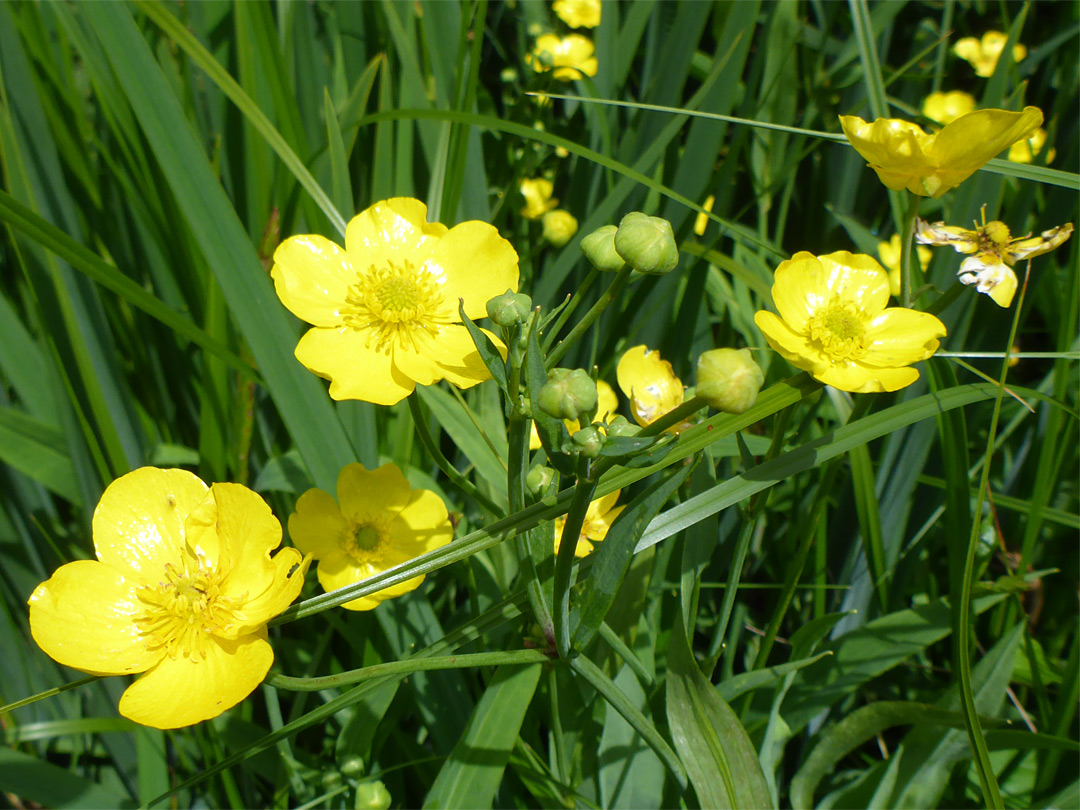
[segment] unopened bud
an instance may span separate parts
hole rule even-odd
[[[614,240],[618,227],[614,225],[606,225],[584,237],[579,244],[584,255],[598,270],[608,272],[616,272],[624,267],[626,263],[616,250]]]
[[[340,766],[341,773],[347,777],[354,778],[361,776],[365,773],[365,767],[363,759],[359,756],[355,755],[350,755],[343,760]]]
[[[489,318],[497,325],[501,327],[508,327],[525,322],[528,318],[532,308],[532,299],[526,294],[508,290],[503,294],[488,300],[486,307]]]
[[[720,348],[703,353],[698,360],[696,393],[705,399],[711,407],[727,413],[740,414],[749,409],[755,402],[764,380],[764,373],[752,358],[750,349]]]
[[[599,454],[603,447],[604,443],[604,435],[596,426],[590,425],[574,433],[572,440],[586,458],[594,458]]]
[[[547,414],[555,418],[578,420],[596,407],[598,395],[596,385],[587,372],[579,369],[554,368],[549,373],[547,382],[540,390],[537,396],[537,405]]]
[[[573,238],[578,229],[578,220],[566,210],[560,209],[555,209],[544,214],[542,218],[542,236],[549,243],[555,247],[562,247]]]
[[[392,797],[382,781],[377,780],[357,785],[354,806],[355,810],[388,810],[392,802]]]
[[[660,275],[669,272],[675,268],[679,260],[679,255],[672,228],[667,220],[657,217],[652,217],[640,212],[631,212],[625,216],[620,223],[614,238],[614,246],[619,255],[636,270],[643,273]]]
[[[547,489],[554,477],[554,472],[551,468],[544,466],[536,466],[529,471],[526,478],[526,485],[529,491],[535,495],[540,495]]]
[[[613,437],[632,437],[642,430],[640,426],[630,423],[623,415],[618,415],[611,419],[607,426],[607,435]]]

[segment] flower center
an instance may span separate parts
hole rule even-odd
[[[438,334],[438,326],[448,322],[443,314],[444,300],[433,275],[416,267],[410,261],[403,261],[400,265],[392,263],[378,270],[373,266],[350,287],[346,295],[346,306],[342,312],[343,323],[351,328],[368,331],[368,345],[383,353],[389,353],[395,343],[415,350],[419,348],[417,341],[425,333],[433,337]]]
[[[344,539],[344,550],[355,562],[376,564],[382,560],[387,543],[391,535],[391,517],[387,515],[379,515],[350,525]]]
[[[840,301],[837,295],[833,300],[813,314],[809,321],[809,334],[812,341],[816,342],[824,353],[834,360],[845,360],[857,358],[865,351],[865,330],[864,325],[867,319],[865,313],[853,304]]]
[[[180,655],[197,661],[205,659],[211,635],[219,635],[237,621],[238,600],[220,594],[220,576],[217,571],[204,566],[201,561],[191,569],[185,559],[184,571],[170,564],[165,565],[165,579],[155,585],[141,586],[136,595],[145,608],[135,619],[144,640],[150,650],[162,650],[173,660]]]

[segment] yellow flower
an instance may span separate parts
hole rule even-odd
[[[573,238],[578,229],[578,221],[572,214],[562,209],[555,209],[544,214],[542,218],[542,235],[545,240],[555,247],[562,247]]]
[[[360,464],[355,463],[342,468],[337,483],[337,500],[321,489],[311,489],[300,496],[288,523],[290,535],[297,548],[318,560],[317,577],[324,590],[332,591],[366,579],[450,542],[453,532],[445,505],[439,496],[428,490],[413,490],[397,466],[388,463],[370,472]],[[341,606],[350,610],[371,610],[383,601],[416,589],[425,578],[421,575],[372,594],[345,603]]]
[[[598,397],[597,402],[597,412],[592,424],[604,423],[613,416],[618,406],[617,397],[612,388],[608,383],[602,380],[597,380],[596,384]],[[535,450],[541,447],[541,442],[534,422],[532,426],[530,441],[530,450]],[[571,436],[581,428],[579,420],[566,419],[564,423],[568,432]]]
[[[703,236],[710,218],[704,213],[698,213],[696,217],[693,229],[694,233],[699,236]],[[715,200],[715,195],[709,195],[702,206],[706,212],[712,212],[713,207]]]
[[[555,34],[548,33],[538,36],[532,52],[526,55],[526,62],[537,72],[543,72],[553,68],[552,78],[562,81],[572,81],[583,76],[595,76],[598,71],[598,61],[594,55],[595,49],[591,40],[579,34],[571,34],[561,38]]]
[[[997,31],[987,31],[980,40],[974,37],[966,37],[956,41],[952,51],[959,57],[970,63],[980,77],[989,77],[993,75],[1000,57],[1008,40],[1007,34]],[[1013,59],[1017,64],[1024,59],[1027,53],[1026,47],[1018,43],[1013,47]]]
[[[614,506],[622,490],[617,490],[591,502],[587,510],[575,550],[575,557],[584,557],[592,551],[595,543],[603,540],[615,519],[624,510],[624,506]],[[557,554],[560,547],[566,520],[564,515],[555,520],[555,549]]]
[[[971,94],[961,91],[952,91],[948,92],[933,92],[924,99],[922,110],[923,115],[932,120],[944,125],[949,123],[975,110],[976,100]]]
[[[675,375],[670,362],[663,360],[658,351],[649,350],[645,345],[638,345],[626,351],[620,359],[617,368],[617,381],[624,394],[629,398],[632,415],[639,425],[647,426],[684,403],[684,387],[680,379]],[[667,429],[673,433],[679,433],[689,427],[686,421]]]
[[[295,351],[296,358],[313,373],[331,380],[329,392],[334,399],[357,399],[385,405],[398,402],[420,385],[430,385],[443,379],[465,389],[490,377],[458,313],[459,299],[463,299],[465,314],[476,320],[486,315],[486,300],[518,286],[518,257],[512,246],[489,224],[473,220],[448,229],[440,223],[426,223],[426,205],[413,198],[395,198],[374,204],[348,223],[344,249],[319,235],[290,236],[277,248],[271,273],[279,298],[292,313],[314,326],[301,339]],[[493,339],[502,352],[502,343]]]
[[[951,245],[958,253],[972,254],[962,262],[958,272],[959,279],[964,285],[976,284],[978,292],[988,294],[995,303],[1004,308],[1010,305],[1018,285],[1017,279],[1012,267],[1019,261],[1041,255],[1054,249],[1067,241],[1073,230],[1073,224],[1069,223],[1043,232],[1040,236],[1012,238],[1009,228],[1001,221],[985,222],[985,206],[981,225],[977,224],[973,231],[939,222],[931,225],[921,219],[917,220],[916,238],[920,243],[941,246]]]
[[[878,119],[870,124],[855,116],[841,116],[840,120],[845,136],[875,171],[884,185],[893,190],[907,189],[916,194],[938,198],[965,180],[992,158],[1016,142],[1030,137],[1043,121],[1041,109],[1028,106],[1021,113],[995,109],[979,110],[960,117],[935,134],[927,134],[916,124],[896,119]]]
[[[1040,153],[1047,140],[1047,132],[1040,127],[1026,140],[1018,141],[1011,146],[1008,155],[1009,161],[1029,164],[1033,162],[1034,157]],[[1056,155],[1056,150],[1052,148],[1047,153],[1046,164],[1052,162]]]
[[[778,266],[771,294],[780,317],[766,311],[756,312],[755,321],[772,347],[792,364],[807,371],[819,381],[843,390],[862,393],[898,390],[918,380],[919,372],[907,366],[933,355],[947,330],[935,316],[905,308],[886,308],[889,296],[888,275],[871,256],[840,251],[819,257],[803,251]]]
[[[553,189],[553,182],[545,178],[525,178],[520,181],[519,190],[526,203],[525,207],[520,211],[521,215],[528,219],[539,219],[547,212],[555,208],[559,201],[552,197]]]
[[[601,22],[601,5],[600,0],[555,0],[552,7],[557,16],[567,25],[572,28],[596,28]]]
[[[888,242],[879,242],[878,247],[879,257],[882,265],[888,272],[890,294],[895,297],[899,297],[901,290],[901,239],[899,234],[894,234]],[[927,248],[920,245],[915,248],[922,270],[926,270],[932,257],[931,251]]]
[[[267,639],[266,622],[286,608],[300,592],[308,563],[296,549],[284,548],[271,557],[281,538],[281,526],[259,495],[238,484],[215,484],[210,488],[189,471],[145,467],[124,475],[107,487],[93,515],[92,526],[96,560],[82,560],[63,565],[31,594],[29,615],[32,637],[47,654],[66,666],[99,675],[145,674],[126,689],[119,703],[119,714],[144,725],[165,729],[191,725],[216,716],[240,702],[263,680],[275,657]]]

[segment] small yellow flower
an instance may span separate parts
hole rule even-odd
[[[526,55],[526,61],[537,73],[553,69],[552,78],[561,81],[572,81],[585,76],[594,77],[598,71],[598,62],[594,54],[595,50],[591,40],[579,34],[570,34],[562,38],[553,33],[541,34],[537,39],[532,52]]]
[[[772,348],[797,367],[804,369],[821,382],[846,391],[862,393],[898,390],[918,380],[919,372],[909,366],[933,355],[947,330],[935,316],[905,308],[886,308],[889,292],[887,273],[871,256],[840,251],[819,257],[803,251],[778,266],[771,294],[780,317],[764,310],[756,313],[755,321]]]
[[[331,591],[366,579],[450,542],[453,532],[445,505],[439,496],[428,490],[413,490],[397,466],[388,463],[371,472],[355,462],[343,468],[337,482],[337,500],[321,489],[310,489],[299,498],[288,523],[290,535],[297,548],[318,560],[317,577],[324,590]],[[425,578],[421,575],[372,594],[345,603],[341,606],[350,610],[371,610],[383,601],[416,589]]]
[[[948,124],[964,115],[974,111],[976,106],[976,100],[971,94],[961,91],[951,91],[949,92],[933,92],[924,99],[922,110],[924,116],[943,125]]]
[[[1040,153],[1047,140],[1047,132],[1039,127],[1028,140],[1018,141],[1009,148],[1008,159],[1013,162],[1029,164],[1033,162],[1035,156]],[[1050,148],[1046,157],[1046,164],[1051,163],[1056,156],[1055,148]]]
[[[935,134],[928,134],[915,124],[897,119],[878,119],[869,124],[857,116],[840,116],[841,127],[851,144],[875,171],[884,185],[893,190],[907,189],[916,194],[938,198],[964,181],[991,159],[1014,143],[1029,138],[1044,120],[1040,109],[1028,106],[1021,113],[995,109],[979,110],[960,117]]]
[[[663,360],[658,351],[649,350],[645,345],[638,345],[626,351],[620,359],[617,368],[617,381],[622,391],[630,400],[631,413],[639,425],[647,426],[684,403],[684,387],[680,379],[675,375],[670,362]],[[673,433],[678,433],[687,428],[689,423],[683,422],[667,430]]]
[[[601,5],[600,0],[555,0],[552,7],[557,16],[568,26],[572,28],[596,28],[601,22]]]
[[[31,594],[29,615],[32,637],[47,654],[64,665],[97,675],[145,674],[126,689],[119,703],[119,714],[141,724],[163,729],[187,726],[216,716],[240,702],[263,680],[275,657],[267,639],[266,623],[286,608],[300,592],[308,563],[296,549],[284,548],[271,557],[281,540],[281,526],[259,495],[236,483],[207,485],[189,471],[145,467],[127,474],[108,485],[94,513],[92,527],[96,558],[64,564]]]
[[[881,264],[888,272],[890,294],[897,298],[901,292],[901,252],[902,248],[900,234],[894,234],[888,242],[879,242],[878,251]],[[922,270],[926,270],[932,257],[931,251],[927,248],[920,245],[915,248]]]
[[[938,246],[952,246],[958,253],[972,254],[962,262],[958,272],[959,279],[963,284],[976,285],[978,292],[987,294],[995,303],[1004,308],[1010,305],[1019,284],[1012,267],[1019,261],[1047,253],[1067,241],[1073,230],[1073,224],[1069,223],[1043,232],[1040,236],[1012,238],[1008,227],[1001,221],[986,222],[984,206],[981,226],[977,222],[974,230],[947,225],[943,222],[930,224],[921,219],[917,220],[916,238],[920,243]]]
[[[710,218],[704,213],[698,213],[695,219],[695,223],[693,229],[694,233],[698,236],[703,236],[707,227]],[[715,200],[715,195],[709,195],[702,206],[706,212],[712,212],[713,207]]]
[[[614,506],[622,490],[617,490],[591,502],[587,510],[575,550],[575,557],[584,557],[592,551],[595,543],[603,540],[617,516],[624,510],[625,506]],[[560,548],[566,517],[562,516],[555,520],[555,549],[557,553]]]
[[[518,286],[518,257],[512,246],[490,224],[471,220],[449,229],[439,223],[426,222],[426,205],[413,198],[395,198],[374,204],[351,220],[346,229],[345,249],[319,235],[290,236],[276,249],[271,273],[278,296],[293,314],[314,326],[301,339],[295,351],[296,358],[313,373],[331,380],[329,392],[334,400],[357,399],[385,405],[397,403],[420,385],[429,385],[444,379],[464,389],[489,378],[489,373],[459,315],[459,299],[463,299],[465,314],[474,320],[485,316],[487,300]],[[501,341],[489,335],[502,351]]]
[[[555,247],[562,247],[573,238],[578,229],[578,221],[572,214],[562,209],[555,209],[544,214],[542,218],[542,235],[545,240]]]
[[[552,197],[553,189],[553,184],[551,180],[542,177],[533,179],[527,178],[521,180],[519,186],[520,192],[526,203],[525,207],[520,211],[521,215],[528,219],[539,219],[547,212],[555,208],[559,200]]]
[[[592,424],[604,423],[614,415],[618,405],[617,397],[611,386],[603,380],[597,380],[596,384],[597,390],[597,412]],[[530,441],[530,450],[535,450],[541,447],[541,441],[534,422],[532,426]],[[568,432],[571,436],[581,428],[579,420],[566,419],[564,423]]]
[[[999,31],[987,31],[980,40],[974,37],[966,37],[957,41],[952,49],[955,55],[971,64],[979,77],[991,77],[1008,40],[1007,34]],[[1027,51],[1026,47],[1018,43],[1013,46],[1013,62],[1018,63],[1026,57]]]

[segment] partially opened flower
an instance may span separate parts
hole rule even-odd
[[[999,306],[1006,307],[1010,305],[1018,286],[1017,278],[1012,268],[1017,262],[1047,253],[1067,241],[1073,230],[1073,224],[1069,223],[1043,232],[1040,236],[1012,238],[1008,227],[1001,221],[986,222],[984,207],[982,224],[971,230],[947,225],[943,222],[930,224],[921,219],[917,220],[916,238],[920,243],[938,246],[951,246],[958,252],[971,255],[961,263],[958,273],[959,279],[963,284],[976,285],[978,292],[987,294]]]
[[[297,548],[318,560],[317,577],[324,590],[332,591],[368,578],[449,543],[454,532],[446,507],[439,495],[429,490],[414,490],[396,465],[386,464],[371,472],[355,462],[343,468],[337,481],[337,500],[321,489],[311,489],[300,496],[288,523],[290,536]],[[341,606],[350,610],[371,610],[386,600],[418,588],[425,577],[421,575],[345,603]]]
[[[975,110],[976,100],[971,94],[961,91],[938,92],[930,93],[924,100],[922,110],[924,116],[943,125],[947,124]]]
[[[604,423],[613,416],[618,406],[617,396],[610,385],[602,380],[596,380],[597,394],[597,412],[592,424]],[[530,450],[538,449],[542,444],[534,421],[530,438]],[[563,421],[570,436],[582,428],[578,419],[568,419]]]
[[[553,189],[553,184],[551,180],[544,178],[525,178],[520,181],[519,190],[526,203],[525,207],[520,211],[521,215],[528,219],[540,219],[544,214],[557,206],[559,200],[552,197]]]
[[[1008,40],[1008,35],[999,31],[987,31],[980,40],[974,37],[966,37],[957,41],[953,47],[953,52],[959,57],[970,63],[980,77],[988,78],[993,75],[1000,57],[1003,52]],[[1012,54],[1014,62],[1018,63],[1026,57],[1027,51],[1026,47],[1018,43],[1013,46]]]
[[[598,62],[595,56],[595,49],[591,40],[579,34],[570,34],[563,38],[551,33],[541,34],[537,39],[532,52],[526,55],[526,61],[537,73],[552,70],[552,78],[561,81],[572,81],[587,76],[592,77],[598,73]]]
[[[879,242],[878,251],[881,264],[888,272],[890,294],[895,297],[899,297],[901,290],[901,254],[902,248],[900,234],[894,234],[888,242]],[[931,251],[927,248],[920,245],[916,247],[916,254],[923,270],[927,269],[932,257]]]
[[[845,136],[876,173],[883,184],[893,190],[907,189],[915,194],[938,198],[964,181],[991,159],[1015,143],[1030,138],[1044,120],[1040,109],[1028,106],[1021,113],[995,109],[978,110],[957,118],[935,134],[927,134],[916,124],[896,119],[877,119],[871,124],[856,116],[841,116],[840,120]]]
[[[1030,164],[1042,150],[1047,140],[1047,132],[1040,127],[1026,140],[1019,141],[1009,148],[1008,159],[1013,162]],[[1051,163],[1056,156],[1056,150],[1050,147],[1046,156],[1046,164]]]
[[[575,557],[584,557],[592,551],[595,543],[604,540],[613,522],[625,507],[615,505],[622,490],[617,490],[591,502],[587,509],[575,550]],[[561,516],[555,520],[555,551],[560,549],[566,517]]]
[[[818,257],[802,251],[777,267],[772,293],[779,316],[767,311],[756,312],[755,321],[772,348],[794,365],[805,370],[821,382],[846,391],[863,393],[898,390],[916,381],[920,373],[909,365],[933,356],[947,330],[934,315],[904,308],[887,308],[889,289],[886,271],[870,256],[840,251]]]
[[[617,368],[617,381],[622,391],[630,400],[631,413],[639,425],[647,426],[684,403],[684,387],[681,380],[675,375],[670,362],[663,360],[658,351],[649,350],[644,344],[628,349],[620,359]],[[678,433],[687,428],[689,423],[683,422],[668,429],[671,433]]]
[[[490,224],[471,220],[449,229],[439,223],[426,222],[426,205],[413,198],[395,198],[374,204],[348,223],[344,249],[318,234],[289,237],[276,249],[271,273],[278,296],[292,313],[314,326],[301,339],[295,351],[297,359],[312,372],[331,380],[329,392],[334,399],[355,399],[390,405],[409,395],[417,385],[429,385],[444,379],[465,389],[491,377],[459,315],[459,299],[463,300],[465,314],[474,320],[485,316],[487,300],[518,286],[518,257],[512,246]],[[502,351],[501,341],[489,335]]]
[[[206,484],[188,471],[143,467],[109,484],[93,514],[92,528],[96,559],[66,563],[34,590],[29,600],[31,633],[39,646],[59,663],[99,676],[145,673],[122,694],[118,712],[137,723],[163,729],[187,726],[216,716],[243,700],[264,678],[275,657],[267,639],[267,622],[286,608],[300,592],[308,563],[296,549],[284,548],[270,556],[281,540],[281,526],[259,495],[239,484]]]
[[[556,15],[567,25],[572,28],[596,28],[601,22],[601,0],[555,0],[552,7]]]

